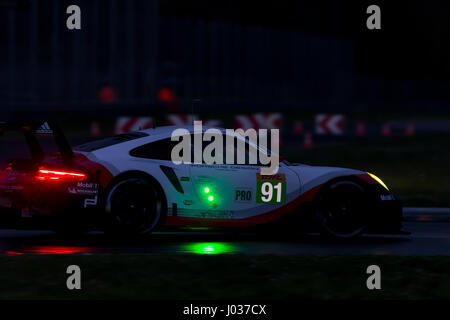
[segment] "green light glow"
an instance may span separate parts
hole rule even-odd
[[[191,226],[188,226],[184,227],[180,227],[180,229],[187,230],[211,230],[211,227],[207,227]]]
[[[204,187],[204,192],[207,193],[211,192],[210,191],[210,188],[206,187],[205,189]]]
[[[209,201],[213,201],[214,199],[214,198],[211,194],[208,198]]]
[[[199,243],[194,243],[185,245],[184,248],[187,252],[197,254],[219,254],[230,253],[234,251],[234,249],[232,245],[226,243],[216,242],[201,242]]]

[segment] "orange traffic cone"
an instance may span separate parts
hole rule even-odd
[[[356,135],[359,136],[365,136],[366,134],[366,130],[364,122],[358,122],[356,125]]]
[[[384,123],[383,124],[381,130],[381,135],[387,137],[387,136],[391,136],[391,131],[390,122],[386,122]]]
[[[308,149],[313,147],[312,136],[310,132],[308,131],[306,131],[304,137],[304,141],[303,146]]]
[[[294,134],[302,134],[303,132],[303,125],[302,121],[296,121],[294,125]]]
[[[90,134],[92,137],[99,137],[101,135],[99,127],[98,122],[94,121],[91,123],[91,127]]]
[[[415,132],[415,130],[414,123],[410,122],[409,122],[406,127],[405,131],[405,135],[408,136],[414,136]]]

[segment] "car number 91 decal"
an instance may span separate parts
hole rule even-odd
[[[266,175],[262,175],[259,173],[257,173],[257,188],[256,201],[257,203],[276,204],[285,203],[286,185],[286,181],[285,174]]]

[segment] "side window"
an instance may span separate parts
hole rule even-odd
[[[233,154],[233,163],[236,164],[237,164],[237,151],[236,138],[233,138],[232,142],[230,141],[228,141],[227,136],[224,136],[224,143],[223,141],[224,147],[224,154],[223,152],[224,163],[226,163],[227,155],[228,154]]]
[[[227,147],[229,151],[231,147],[234,151],[235,146],[231,143],[230,145],[227,145],[226,136],[223,136],[223,155],[222,164],[226,164],[226,159]],[[205,149],[208,145],[214,141],[214,139],[211,141],[203,141],[203,137],[201,137],[202,141],[202,150],[201,148],[202,156],[202,163],[205,164],[204,153]],[[194,155],[195,151],[194,144],[194,135],[191,135],[191,160],[193,164],[194,162]],[[233,164],[236,164],[236,152],[234,156]],[[211,156],[215,157],[215,150],[213,150],[211,154]]]
[[[194,158],[196,150],[195,151],[194,144],[194,140],[196,135],[192,134],[191,133],[190,139],[191,137],[191,163],[194,163]],[[205,147],[211,143],[208,141],[203,141],[203,136],[200,135],[200,139],[202,140],[202,150],[201,148],[202,163],[205,164],[205,161],[203,157],[204,153]],[[215,152],[213,152],[212,155],[213,157],[215,154]]]
[[[232,155],[234,152],[234,158],[233,160],[235,165],[262,165],[259,160],[258,154],[257,153],[256,159],[256,163],[250,163],[250,145],[246,142],[245,141],[244,163],[238,163],[238,155],[237,157],[238,153],[239,155],[237,138],[233,138],[233,143],[228,144],[226,139],[224,137],[224,162],[225,164],[227,154],[231,152]]]
[[[134,157],[152,159],[162,160],[166,160],[171,161],[171,153],[174,146],[179,142],[173,141],[169,138],[170,139],[166,139],[146,144],[142,146],[136,148],[130,151],[130,155]]]

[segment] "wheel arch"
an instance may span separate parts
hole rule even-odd
[[[102,203],[105,204],[106,198],[110,190],[117,182],[122,181],[126,179],[136,177],[148,179],[151,183],[155,185],[158,190],[163,198],[164,210],[164,220],[167,215],[168,211],[168,206],[167,197],[164,189],[161,184],[155,177],[148,173],[140,170],[128,170],[123,172],[122,172],[113,178],[108,184],[105,189],[104,198],[103,196]],[[162,220],[162,225],[164,222]]]
[[[326,182],[320,186],[316,193],[314,197],[313,202],[320,201],[320,198],[327,189],[333,184],[337,182],[346,181],[353,182],[359,185],[367,192],[369,196],[375,199],[376,193],[375,191],[368,182],[361,178],[357,176],[353,175],[342,175],[344,176],[339,176],[331,179]]]
[[[320,231],[320,233],[326,237],[330,237],[334,239],[350,239],[359,235],[365,231],[371,223],[373,215],[373,206],[369,205],[375,200],[375,191],[368,182],[363,179],[353,175],[344,175],[342,176],[334,177],[320,186],[312,202],[312,206],[314,214],[314,220]],[[364,214],[361,219],[362,223],[359,227],[348,234],[340,234],[338,229],[337,231],[330,227],[327,222],[322,221],[323,215],[321,213],[327,206],[326,198],[328,199],[327,191],[331,190],[330,186],[340,182],[347,182],[358,186],[362,189],[363,195],[362,197],[353,197],[350,199],[364,199],[363,205],[364,207]],[[322,219],[318,217],[322,216]]]

